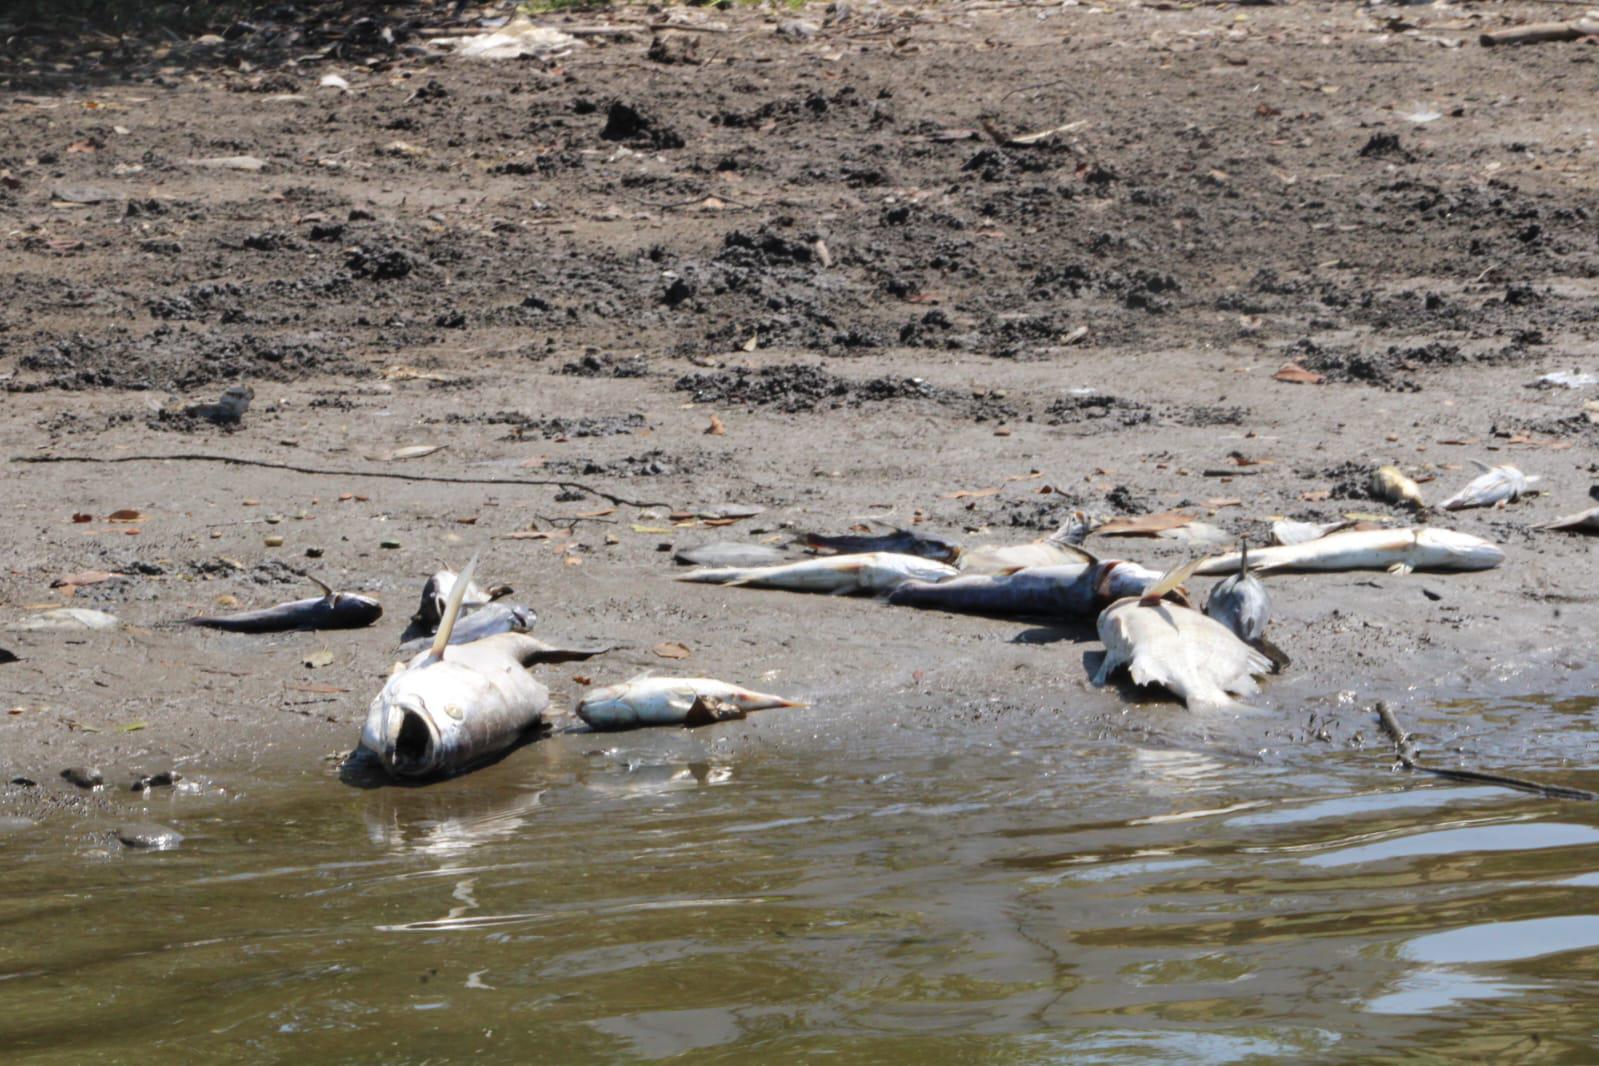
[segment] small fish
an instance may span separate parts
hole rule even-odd
[[[791,557],[785,552],[767,545],[728,541],[723,541],[690,547],[675,552],[674,559],[681,564],[708,567],[747,567],[773,565],[789,561]]]
[[[382,615],[382,606],[376,599],[351,593],[337,592],[316,578],[305,575],[323,591],[323,596],[282,603],[270,608],[219,616],[199,616],[186,620],[189,625],[246,633],[259,633],[306,630],[345,629],[365,627],[377,621]]]
[[[1380,500],[1397,504],[1407,505],[1419,511],[1427,509],[1418,485],[1393,465],[1385,465],[1378,468],[1371,476],[1369,489],[1373,497]]]
[[[1561,517],[1544,524],[1539,528],[1551,530],[1566,530],[1587,533],[1599,533],[1599,507],[1594,507],[1577,513]]]
[[[537,621],[537,614],[533,609],[519,604],[493,602],[485,605],[459,619],[448,642],[452,645],[469,643],[500,633],[524,633],[529,631]],[[400,650],[403,655],[413,655],[431,646],[432,638],[428,635],[401,644]]]
[[[1301,544],[1264,548],[1252,553],[1251,561],[1254,571],[1315,571],[1384,570],[1402,574],[1417,570],[1468,571],[1491,569],[1503,563],[1505,553],[1493,544],[1469,534],[1433,527],[1400,528],[1344,531]],[[1227,574],[1238,569],[1240,553],[1229,553],[1202,560],[1193,572],[1200,574]]]
[[[1004,574],[1027,568],[1059,566],[1076,562],[1095,561],[1095,557],[1078,546],[1095,524],[1081,512],[1076,512],[1054,534],[1027,544],[1003,546],[985,546],[962,552],[957,563],[964,574]]]
[[[646,676],[592,690],[576,706],[577,715],[593,729],[607,731],[657,725],[699,725],[734,717],[741,718],[751,712],[771,708],[804,707],[805,703],[753,691],[715,679]]]
[[[961,550],[959,545],[939,538],[920,535],[903,529],[895,529],[889,533],[877,535],[844,535],[832,536],[813,533],[804,534],[798,540],[807,547],[842,554],[885,552],[917,556],[945,563],[954,563]]]
[[[589,653],[555,649],[522,633],[501,633],[467,644],[449,644],[477,561],[473,557],[452,589],[431,647],[397,667],[370,706],[362,732],[360,749],[376,757],[390,777],[412,779],[433,777],[466,770],[512,747],[541,723],[549,702],[548,690],[526,668],[537,663],[587,658]]]
[[[202,418],[220,425],[235,425],[241,422],[255,395],[252,387],[244,383],[228,387],[216,403],[191,404],[185,407],[183,413],[190,416]]]
[[[1512,501],[1532,493],[1532,485],[1542,479],[1538,476],[1528,476],[1512,465],[1491,466],[1476,460],[1471,461],[1482,473],[1463,489],[1440,504],[1440,509],[1455,510],[1478,507],[1488,507]]]
[[[435,631],[443,615],[444,607],[453,589],[457,576],[452,570],[444,569],[432,575],[425,584],[418,609],[411,619],[412,623],[423,627],[430,633]],[[475,584],[468,584],[462,607],[469,611],[485,605],[514,591],[508,586],[497,586],[486,591]]]
[[[955,576],[959,572],[949,565],[915,556],[881,552],[820,557],[782,565],[748,568],[736,567],[695,570],[677,577],[681,581],[841,594],[860,592],[886,592],[911,579],[936,581]]]
[[[1159,573],[1121,560],[1090,563],[1080,562],[1054,566],[1026,568],[1007,574],[967,574],[941,582],[907,581],[888,596],[889,604],[1004,617],[1033,616],[1056,618],[1082,617],[1095,614],[1107,603],[1124,596],[1141,594],[1145,587],[1159,578]]]
[[[1289,665],[1286,655],[1264,638],[1265,631],[1270,615],[1270,600],[1264,584],[1249,571],[1247,540],[1241,543],[1239,570],[1213,587],[1205,603],[1204,613],[1224,625],[1238,638],[1267,655],[1277,668]]]
[[[1326,523],[1313,523],[1290,520],[1279,520],[1271,525],[1274,544],[1286,546],[1305,543],[1350,528],[1356,524],[1355,520],[1347,519]]]
[[[1197,566],[1192,563],[1166,574],[1141,597],[1128,597],[1115,602],[1100,614],[1096,627],[1107,652],[1092,683],[1102,687],[1121,666],[1126,666],[1135,685],[1159,685],[1178,695],[1190,709],[1227,709],[1240,706],[1232,696],[1250,696],[1259,692],[1255,677],[1271,671],[1270,658],[1242,641],[1224,625],[1194,609],[1159,598],[1179,585]]]

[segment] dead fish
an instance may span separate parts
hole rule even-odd
[[[708,567],[747,567],[773,565],[789,561],[790,557],[787,553],[767,545],[724,541],[695,546],[677,551],[673,558],[680,564]]]
[[[457,575],[448,568],[434,573],[425,584],[417,612],[413,615],[411,621],[430,632],[434,632],[443,615],[445,605],[455,585]],[[508,586],[496,586],[486,591],[472,582],[465,591],[464,609],[471,611],[515,591]]]
[[[1490,466],[1477,460],[1470,460],[1482,473],[1460,491],[1438,505],[1447,511],[1478,507],[1487,507],[1513,501],[1532,492],[1531,486],[1542,479],[1538,476],[1527,476],[1512,464]]]
[[[1112,600],[1143,593],[1144,588],[1158,579],[1160,574],[1132,563],[1116,560],[1091,563],[1081,562],[1053,566],[1027,568],[1007,574],[967,574],[937,583],[910,580],[889,593],[889,604],[1004,617],[1025,616],[1067,618],[1093,615]]]
[[[1356,520],[1346,519],[1327,523],[1313,523],[1288,520],[1275,521],[1271,527],[1274,544],[1286,546],[1305,543],[1354,526]]]
[[[390,777],[422,779],[465,770],[511,747],[540,724],[549,703],[548,690],[526,669],[536,663],[587,658],[592,652],[555,649],[522,633],[501,633],[467,644],[449,644],[477,559],[473,557],[453,587],[432,645],[407,663],[398,666],[371,705],[362,731],[360,748],[376,757]]]
[[[954,563],[961,550],[959,545],[939,538],[920,535],[904,529],[895,529],[890,533],[875,535],[843,535],[833,536],[807,532],[798,539],[806,547],[842,554],[853,554],[883,552],[917,556],[945,563]]]
[[[1159,598],[1179,584],[1197,565],[1192,563],[1166,574],[1142,596],[1122,598],[1101,612],[1097,624],[1098,634],[1107,650],[1092,683],[1102,687],[1119,668],[1126,666],[1135,685],[1159,685],[1178,695],[1190,709],[1226,709],[1239,706],[1232,696],[1252,696],[1259,691],[1255,676],[1269,673],[1272,664],[1266,656],[1239,639],[1228,627],[1196,610]]]
[[[586,694],[576,707],[576,714],[593,729],[607,731],[658,725],[697,725],[746,716],[750,712],[772,708],[805,707],[804,703],[777,696],[756,692],[715,679],[643,676],[618,684],[595,689]]]
[[[1213,587],[1205,603],[1204,613],[1227,627],[1233,634],[1271,659],[1275,669],[1289,665],[1288,657],[1264,637],[1270,614],[1270,599],[1264,584],[1249,571],[1247,541],[1242,541],[1238,572],[1226,578]]]
[[[232,385],[223,392],[219,401],[212,403],[192,404],[185,407],[183,413],[190,416],[202,418],[220,425],[235,425],[241,422],[255,395],[252,387],[246,384]]]
[[[1251,555],[1253,570],[1311,571],[1384,570],[1395,573],[1408,573],[1414,570],[1469,571],[1496,568],[1505,558],[1501,548],[1470,534],[1433,527],[1400,528],[1344,531],[1301,544],[1262,548]],[[1229,553],[1202,560],[1194,572],[1200,574],[1226,574],[1238,569],[1240,553]]]
[[[12,663],[20,661],[20,657],[6,648],[0,647],[0,664]]]
[[[187,620],[188,625],[245,633],[261,633],[300,630],[347,629],[365,627],[377,621],[382,615],[382,606],[376,599],[351,593],[337,592],[316,578],[304,575],[324,591],[322,596],[283,603],[270,608],[219,616],[199,616]]]
[[[1094,524],[1081,512],[1077,512],[1052,535],[1027,544],[1004,546],[986,546],[962,552],[957,563],[964,574],[1005,574],[1028,568],[1059,566],[1077,562],[1097,561],[1094,556],[1078,546]]]
[[[57,608],[33,614],[6,624],[3,628],[12,631],[58,630],[105,630],[117,628],[121,623],[117,617],[109,613],[87,608]]]
[[[1552,530],[1566,530],[1587,533],[1599,533],[1599,507],[1594,507],[1574,514],[1561,517],[1544,524],[1538,528]]]
[[[911,579],[936,581],[955,576],[959,572],[952,566],[916,556],[882,552],[821,557],[782,565],[749,568],[733,567],[697,570],[677,576],[682,581],[841,594],[860,592],[886,592]]]
[[[537,621],[537,614],[533,609],[522,605],[491,602],[460,618],[454,628],[449,641],[451,645],[469,643],[500,633],[524,633],[529,631]],[[413,655],[424,650],[432,644],[431,637],[420,637],[400,645],[400,652],[405,655]]]
[[[1417,510],[1425,510],[1426,506],[1418,485],[1395,466],[1385,465],[1375,470],[1371,476],[1369,490],[1374,498],[1388,502],[1410,506]]]

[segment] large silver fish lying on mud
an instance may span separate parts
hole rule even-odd
[[[1092,683],[1102,687],[1117,670],[1126,666],[1135,685],[1159,685],[1178,695],[1190,709],[1226,709],[1239,706],[1232,696],[1250,696],[1259,692],[1255,677],[1271,671],[1269,657],[1242,641],[1228,627],[1196,610],[1160,598],[1193,572],[1195,563],[1168,573],[1143,596],[1119,600],[1100,614],[1096,628],[1107,652]]]
[[[1440,509],[1455,510],[1478,507],[1490,507],[1501,503],[1512,502],[1522,496],[1533,492],[1532,486],[1542,478],[1538,476],[1528,476],[1512,465],[1490,466],[1477,460],[1470,460],[1482,473],[1463,489],[1439,504]]]
[[[676,579],[681,581],[838,594],[861,592],[886,592],[911,579],[937,581],[955,576],[958,572],[954,567],[921,557],[882,552],[829,556],[772,566],[701,569],[679,575]]]
[[[397,668],[369,707],[359,747],[375,756],[390,776],[398,778],[433,777],[464,770],[512,747],[540,724],[549,703],[548,690],[526,669],[536,663],[587,658],[591,653],[552,648],[522,633],[504,633],[466,644],[449,644],[476,561],[475,556],[452,591],[431,647]]]
[[[699,725],[746,716],[750,712],[770,708],[805,707],[805,703],[754,691],[711,678],[643,676],[622,683],[590,690],[577,705],[576,714],[593,729],[607,731],[659,725]]]
[[[1002,575],[1033,567],[1050,567],[1079,562],[1095,562],[1094,556],[1078,547],[1093,527],[1093,521],[1080,511],[1074,513],[1061,528],[1049,536],[1027,544],[999,546],[985,546],[963,551],[956,563],[964,574]]]
[[[1257,571],[1314,571],[1385,570],[1395,573],[1408,573],[1415,570],[1468,571],[1496,568],[1505,559],[1502,549],[1471,534],[1431,527],[1344,531],[1300,544],[1262,548],[1250,554],[1251,568]],[[1194,573],[1210,575],[1232,573],[1240,565],[1240,553],[1234,552],[1208,558],[1197,563]]]
[[[1158,572],[1125,561],[1111,560],[1027,568],[1006,574],[971,574],[936,583],[912,580],[901,585],[888,595],[889,604],[1004,617],[1033,616],[1057,618],[1092,616],[1109,603],[1126,596],[1138,595],[1161,576]]]
[[[186,624],[234,632],[250,633],[359,628],[370,625],[382,617],[382,606],[376,599],[351,593],[338,592],[319,580],[307,575],[310,580],[324,591],[322,596],[279,604],[270,608],[218,616],[198,616],[187,620]]]
[[[798,542],[809,548],[841,554],[856,554],[878,552],[912,555],[947,563],[954,563],[962,550],[958,544],[938,538],[918,534],[902,529],[895,529],[888,533],[873,535],[840,535],[836,536],[808,533],[801,536]]]

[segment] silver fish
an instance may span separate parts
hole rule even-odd
[[[1561,517],[1544,524],[1540,528],[1551,530],[1566,530],[1587,533],[1599,533],[1599,507],[1594,507],[1577,513]]]
[[[1354,520],[1348,519],[1325,523],[1310,523],[1284,519],[1274,522],[1271,528],[1274,544],[1285,546],[1306,543],[1349,528],[1356,524]]]
[[[1270,599],[1264,584],[1249,571],[1247,540],[1241,544],[1239,571],[1213,586],[1205,604],[1204,613],[1224,625],[1239,638],[1272,659],[1275,669],[1291,665],[1288,657],[1264,636],[1270,613]]]
[[[198,616],[187,620],[188,625],[245,633],[261,633],[300,630],[322,630],[360,628],[371,625],[381,617],[383,612],[381,604],[375,599],[357,594],[336,591],[316,578],[308,578],[323,590],[324,595],[280,604],[269,608],[217,616]]]
[[[431,633],[436,629],[443,615],[445,605],[458,577],[452,570],[443,569],[430,576],[424,586],[419,607],[410,621]],[[469,611],[513,592],[508,586],[498,586],[487,591],[469,581],[463,605]]]
[[[1159,578],[1159,573],[1121,560],[1091,563],[1083,562],[1023,569],[1007,574],[969,574],[936,583],[908,581],[889,594],[889,604],[1005,617],[1028,616],[1067,618],[1093,615],[1107,603],[1124,596],[1141,594],[1145,587]]]
[[[888,533],[873,535],[843,535],[833,536],[811,533],[803,534],[798,540],[806,547],[843,554],[856,554],[874,552],[888,552],[918,556],[946,563],[954,563],[962,549],[955,543],[938,538],[921,535],[902,529],[896,529]]]
[[[1092,683],[1102,687],[1119,668],[1126,666],[1135,685],[1159,685],[1178,695],[1190,709],[1226,709],[1238,706],[1233,695],[1250,696],[1259,692],[1255,677],[1270,672],[1270,658],[1239,639],[1228,627],[1196,610],[1157,597],[1176,586],[1196,565],[1190,564],[1161,578],[1144,596],[1123,598],[1101,612],[1096,627],[1107,652]]]
[[[105,630],[117,628],[122,624],[117,617],[109,613],[87,608],[55,608],[26,616],[0,627],[12,631],[59,630]]]
[[[822,557],[781,565],[749,568],[737,567],[695,570],[677,577],[681,581],[841,594],[860,592],[886,592],[911,579],[942,580],[959,573],[954,567],[916,556],[877,552],[871,553]]]
[[[742,567],[774,565],[788,561],[791,557],[781,550],[767,545],[736,542],[714,542],[675,551],[674,558],[678,563],[706,567]]]
[[[1505,555],[1499,547],[1469,534],[1433,527],[1404,528],[1344,531],[1302,544],[1262,548],[1251,555],[1252,568],[1257,571],[1339,571],[1376,569],[1406,574],[1414,570],[1467,571],[1490,569],[1502,564]],[[1200,574],[1227,574],[1237,569],[1241,557],[1236,551],[1201,560],[1194,572]]]
[[[524,633],[529,631],[538,620],[534,609],[518,604],[491,602],[460,618],[455,625],[449,641],[451,645],[470,643],[498,633]],[[401,644],[400,650],[403,655],[413,655],[426,649],[432,642],[432,637],[420,637]]]
[[[1510,463],[1492,467],[1475,459],[1471,461],[1482,473],[1463,489],[1441,503],[1440,509],[1455,510],[1478,507],[1488,507],[1515,500],[1524,495],[1531,494],[1533,485],[1540,480],[1540,476],[1527,476]]]
[[[461,771],[509,749],[540,724],[550,701],[547,689],[526,668],[552,659],[552,648],[520,633],[501,633],[469,644],[449,645],[476,562],[475,556],[453,588],[431,648],[397,667],[371,705],[361,735],[361,749],[376,757],[390,777],[425,778]],[[555,656],[566,659],[587,655],[554,650]]]
[[[805,707],[805,703],[754,691],[714,679],[693,677],[645,677],[592,690],[577,704],[576,714],[595,730],[616,730],[657,725],[698,725],[731,718],[741,718],[753,711],[772,708]]]
[[[984,546],[962,552],[957,563],[963,574],[979,574],[1001,575],[1027,568],[1059,566],[1079,562],[1095,562],[1095,557],[1078,546],[1094,526],[1093,521],[1080,511],[1074,513],[1056,532],[1047,537],[1026,544],[1002,546]]]

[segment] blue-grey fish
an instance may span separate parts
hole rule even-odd
[[[1248,546],[1245,540],[1241,545],[1239,570],[1213,587],[1205,603],[1204,613],[1224,625],[1243,641],[1267,655],[1278,669],[1289,664],[1287,657],[1264,637],[1270,614],[1270,600],[1264,584],[1250,572]]]
[[[886,552],[917,556],[945,563],[953,563],[962,550],[959,545],[943,539],[919,534],[903,529],[895,529],[888,533],[872,535],[827,535],[807,532],[798,539],[807,547],[840,554],[854,554],[874,552]]]
[[[451,645],[469,643],[500,633],[524,633],[529,631],[537,621],[537,614],[533,609],[520,604],[509,604],[497,601],[489,603],[460,618],[454,627],[449,641]],[[431,635],[407,641],[399,647],[402,654],[413,655],[426,649],[432,642]]]
[[[1008,574],[967,574],[937,583],[918,581],[906,582],[889,594],[889,604],[1004,617],[1027,616],[1058,618],[1093,616],[1108,603],[1124,596],[1141,594],[1145,587],[1159,578],[1159,573],[1128,562],[1113,560],[1025,568]]]
[[[307,576],[324,591],[322,596],[279,604],[270,608],[218,616],[199,616],[188,620],[186,624],[234,632],[251,633],[360,628],[370,625],[379,619],[383,612],[381,604],[375,599],[357,594],[336,591],[316,578]]]
[[[774,565],[790,561],[790,555],[774,547],[761,544],[724,541],[688,547],[674,552],[674,560],[681,564],[708,567],[746,567]]]

